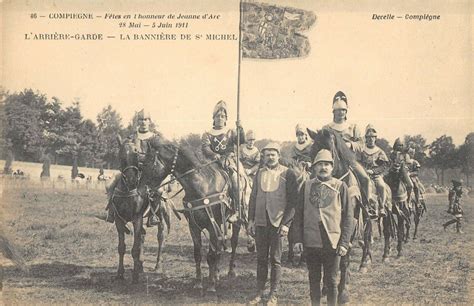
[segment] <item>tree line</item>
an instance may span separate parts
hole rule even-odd
[[[71,106],[65,107],[60,99],[56,97],[48,99],[46,95],[31,89],[25,89],[20,92],[10,93],[0,88],[0,154],[3,159],[69,165],[92,167],[117,168],[119,163],[116,158],[118,151],[117,134],[126,137],[135,131],[137,124],[137,113],[128,124],[124,125],[120,114],[109,105],[102,109],[96,116],[96,120],[84,119],[81,113],[80,100],[75,98]],[[445,135],[440,136],[430,143],[421,135],[404,135],[402,139],[406,145],[415,148],[415,158],[425,167],[435,170],[438,184],[444,185],[444,174],[447,169],[458,169],[466,178],[466,183],[470,185],[469,181],[474,171],[474,131],[466,136],[463,144],[456,146],[451,136]],[[201,135],[192,133],[175,141],[181,144],[192,147],[198,152],[201,144]],[[378,138],[377,143],[388,155],[393,146],[384,138]],[[294,141],[281,142],[283,156],[289,156]],[[260,149],[272,140],[268,139],[261,139],[256,142],[256,146]]]

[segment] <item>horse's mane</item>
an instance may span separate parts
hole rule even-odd
[[[326,149],[331,150],[329,143],[330,137],[333,136],[335,148],[339,155],[340,159],[346,163],[351,166],[357,163],[356,154],[349,149],[340,135],[331,129],[323,128],[315,133],[312,138],[314,140],[311,153],[313,158],[316,156],[317,152],[321,149]]]
[[[206,176],[215,176],[215,172],[211,164],[209,164],[210,160],[206,159],[203,157],[198,157],[196,153],[192,147],[178,145],[168,141],[160,145],[174,152],[179,148],[179,155],[183,157],[183,162],[186,168],[190,168],[199,169],[200,172]]]

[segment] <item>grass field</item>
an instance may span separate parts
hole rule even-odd
[[[94,218],[95,214],[103,212],[105,204],[105,195],[102,190],[81,188],[68,190],[37,186],[28,186],[28,180],[16,184],[3,184],[1,196],[1,223],[10,240],[16,245],[26,261],[29,271],[23,271],[3,259],[3,300],[4,304],[61,303],[104,303],[145,304],[156,303],[191,304],[214,303],[245,303],[254,293],[256,285],[256,254],[250,254],[246,251],[244,238],[237,257],[237,278],[226,277],[229,254],[224,254],[221,264],[221,279],[217,294],[201,296],[200,292],[193,290],[194,264],[192,253],[192,244],[186,221],[178,221],[173,215],[171,232],[167,239],[162,260],[162,269],[158,272],[151,272],[155,262],[156,244],[156,228],[148,229],[145,245],[145,270],[138,285],[131,285],[132,259],[130,253],[132,239],[127,236],[126,281],[113,281],[117,266],[117,237],[114,226]],[[453,227],[444,233],[441,224],[451,217],[445,212],[447,196],[432,195],[427,198],[428,211],[421,222],[418,240],[412,240],[405,245],[405,257],[396,260],[393,256],[388,264],[381,263],[382,243],[377,239],[374,244],[374,261],[367,275],[357,272],[361,251],[356,247],[351,265],[352,278],[350,288],[352,303],[361,304],[450,304],[454,303],[473,304],[472,291],[471,257],[474,253],[472,240],[474,228],[472,219],[474,199],[468,198],[464,199],[465,220],[464,235],[456,234]],[[279,302],[289,304],[309,303],[309,291],[306,269],[284,265],[282,283]],[[203,271],[207,276],[207,265],[203,259]]]

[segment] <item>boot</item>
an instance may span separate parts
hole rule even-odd
[[[255,305],[263,302],[264,291],[263,290],[259,290],[257,294],[254,298],[249,301],[250,306],[251,305]]]
[[[114,223],[115,219],[115,212],[113,207],[112,200],[111,196],[109,196],[109,200],[108,204],[106,208],[107,212],[107,217],[106,215],[105,221],[110,223]]]
[[[464,232],[462,230],[462,226],[460,222],[458,221],[456,225],[457,233],[460,234],[464,234]]]

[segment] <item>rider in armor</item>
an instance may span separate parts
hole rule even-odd
[[[418,173],[418,172],[421,167],[420,163],[416,160],[414,159],[415,153],[415,148],[411,147],[408,149],[408,153],[410,157],[410,163],[406,166],[408,166],[409,176],[413,184],[413,189],[416,203],[419,205],[421,204],[420,202],[423,198],[423,194],[425,193],[425,189],[422,183],[419,178]]]
[[[303,163],[306,170],[307,169],[311,168],[311,161],[312,163],[311,152],[312,142],[309,137],[306,127],[302,124],[298,124],[295,129],[296,133],[297,143],[293,146],[291,154],[291,158],[298,163]]]
[[[252,180],[257,172],[260,165],[261,154],[257,147],[255,147],[255,139],[256,139],[254,131],[249,130],[246,135],[246,144],[240,146],[240,160],[244,168],[246,173]]]
[[[160,142],[162,137],[161,135],[150,130],[151,120],[151,115],[143,109],[137,113],[138,126],[136,132],[128,137],[127,141],[133,142],[137,148],[138,158],[138,167],[141,172],[143,169],[143,164],[146,155],[150,147],[153,147],[156,143]],[[106,209],[109,210],[105,221],[112,223],[115,221],[114,211],[111,207],[114,191],[121,177],[121,173],[117,173],[106,187],[108,198],[108,203]],[[150,213],[148,217],[147,226],[151,227],[158,224],[158,220],[155,214]],[[161,193],[161,189],[156,192]]]
[[[365,145],[358,155],[358,159],[374,183],[377,191],[379,207],[379,216],[385,217],[387,213],[383,204],[387,203],[389,206],[392,201],[385,201],[387,196],[386,191],[387,186],[383,178],[383,176],[389,166],[389,161],[384,151],[375,144],[377,137],[377,130],[370,124],[366,127],[365,136]],[[387,207],[390,212],[392,207]]]
[[[223,168],[229,175],[231,183],[232,208],[233,212],[228,220],[231,223],[238,221],[238,211],[240,208],[240,203],[238,203],[239,196],[237,171],[237,162],[235,154],[237,143],[237,131],[226,126],[228,115],[227,106],[224,101],[219,101],[216,105],[213,112],[213,128],[202,135],[202,152],[205,157],[212,160],[218,160]],[[239,120],[237,122],[237,128],[241,143],[245,143],[245,134]]]
[[[409,176],[408,172],[408,168],[412,161],[410,156],[404,146],[400,138],[397,138],[394,143],[392,151],[390,155],[390,159],[392,163],[392,167],[397,171],[399,171],[401,180],[402,180],[406,187],[408,197],[407,202],[410,203],[411,199],[411,195],[413,188],[413,183]]]
[[[343,139],[347,146],[354,152],[361,151],[364,147],[364,143],[359,129],[357,125],[353,123],[348,123],[347,118],[348,104],[346,95],[342,91],[338,91],[333,98],[333,103],[332,107],[333,111],[333,122],[326,125],[323,128],[332,130],[339,134]],[[377,202],[378,202],[373,191],[372,193],[372,186],[370,182],[370,178],[363,167],[360,165],[354,165],[352,170],[359,181],[361,191],[365,196],[362,197],[364,204],[368,206],[369,214],[373,217],[377,216],[372,212],[376,212]]]

